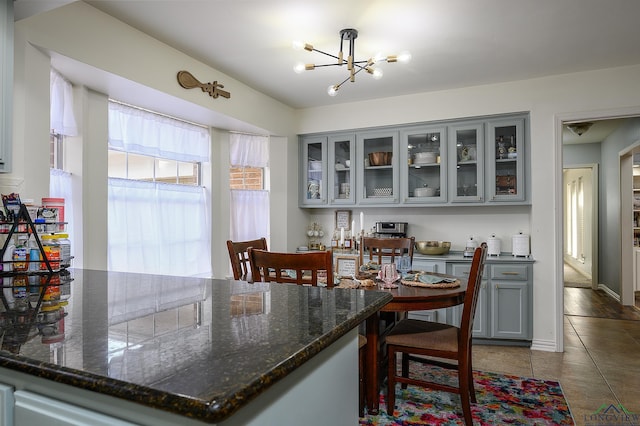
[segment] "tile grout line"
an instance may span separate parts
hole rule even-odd
[[[586,352],[589,357],[611,393],[614,397],[617,403],[622,404],[616,393],[612,388],[609,382],[606,377],[603,373],[598,364],[594,358],[591,352],[585,344],[580,334],[576,328],[571,320],[571,318],[569,315],[569,322],[576,334]]]

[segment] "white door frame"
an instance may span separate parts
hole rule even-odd
[[[620,303],[623,305],[634,305],[635,301],[634,290],[635,290],[634,279],[634,262],[633,229],[632,225],[633,217],[633,154],[640,150],[640,141],[638,141],[619,152],[620,205],[620,230],[621,234],[620,243],[620,276],[621,280],[620,295]]]
[[[556,349],[561,353],[564,349],[564,307],[563,260],[564,230],[562,201],[563,187],[563,167],[562,144],[563,123],[573,121],[586,121],[635,117],[640,116],[640,106],[630,107],[607,110],[585,112],[559,113],[554,116],[555,132],[555,195],[554,199],[555,205],[555,223],[560,225],[556,227],[556,236],[554,244],[555,258],[554,266],[555,270],[555,304],[554,308],[555,314],[555,332],[557,342]]]
[[[591,231],[591,288],[595,291],[598,287],[599,263],[599,245],[598,241],[599,235],[598,219],[599,207],[599,165],[595,163],[580,165],[572,165],[563,168],[563,171],[569,169],[591,169],[591,174],[592,202],[590,207],[591,211],[591,223],[589,224]],[[567,206],[565,197],[563,197],[563,220]],[[564,219],[563,222],[563,261],[566,248],[564,244]],[[564,193],[564,187],[566,184],[563,179],[563,195]]]

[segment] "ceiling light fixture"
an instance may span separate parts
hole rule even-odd
[[[298,50],[303,49],[312,52],[314,51],[336,59],[337,62],[319,65],[299,63],[294,66],[295,73],[301,73],[307,70],[313,70],[320,67],[337,66],[346,65],[350,75],[340,83],[329,86],[327,91],[330,96],[335,96],[340,87],[347,81],[355,82],[355,76],[363,70],[372,75],[374,79],[378,79],[382,77],[382,70],[373,66],[378,62],[409,62],[412,55],[408,52],[403,52],[399,55],[385,56],[376,56],[365,60],[355,61],[355,40],[358,36],[358,31],[354,29],[348,28],[340,31],[340,48],[337,56],[314,48],[311,44],[299,42],[294,42],[293,47]],[[344,58],[343,45],[345,41],[349,41],[349,50],[347,58]]]
[[[589,130],[593,124],[592,122],[585,122],[581,123],[577,123],[567,124],[567,128],[573,133],[578,136],[580,136]]]

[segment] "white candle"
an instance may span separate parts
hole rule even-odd
[[[364,229],[364,216],[363,212],[360,212],[360,232],[363,233]]]
[[[344,246],[345,231],[343,226],[341,229],[340,238],[340,246]]]
[[[353,238],[355,235],[355,220],[352,220],[351,229],[351,237]]]

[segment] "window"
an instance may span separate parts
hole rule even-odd
[[[236,241],[244,241],[265,237],[269,241],[269,194],[267,178],[268,174],[269,148],[269,138],[265,136],[232,133],[230,139],[230,214],[231,220],[230,239]]]
[[[260,190],[265,189],[264,184],[264,169],[257,167],[230,167],[230,189],[251,190]]]
[[[109,104],[109,138],[108,173],[109,177],[108,224],[108,264],[110,270],[171,275],[211,275],[210,236],[210,221],[207,194],[201,184],[200,173],[202,162],[209,162],[209,150],[210,140],[208,128],[164,115],[112,101]]]
[[[62,134],[52,131],[50,134],[50,168],[55,169],[64,170],[63,155],[63,147],[64,137]]]

